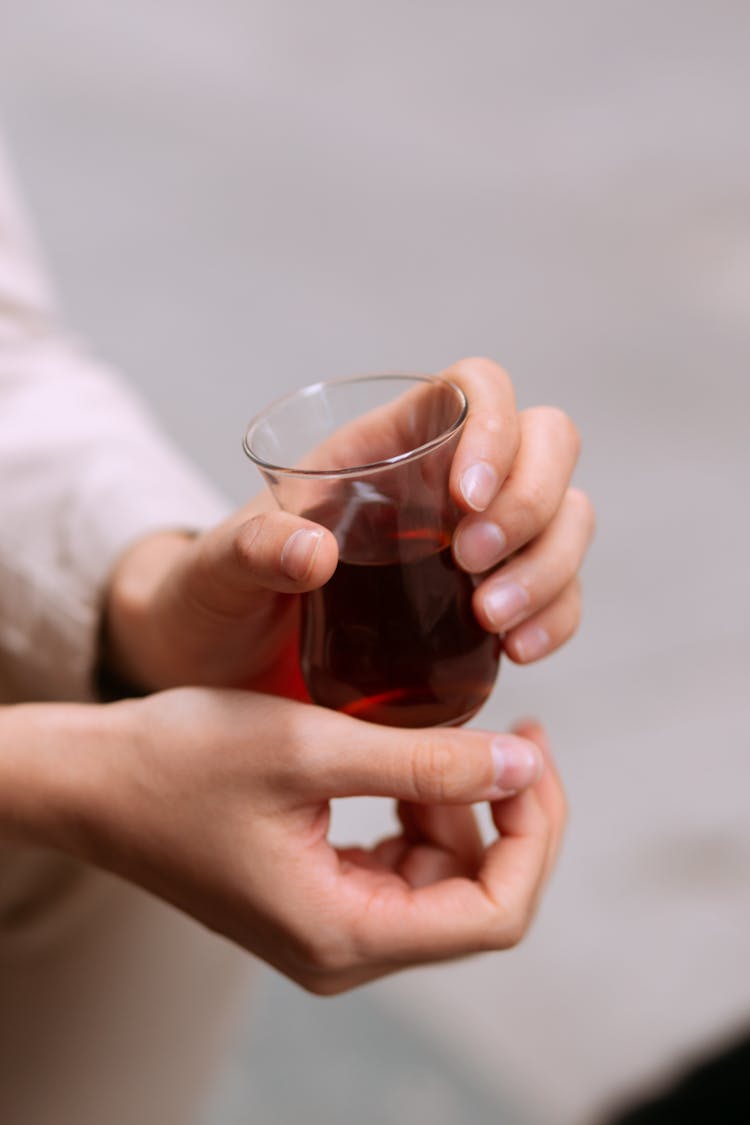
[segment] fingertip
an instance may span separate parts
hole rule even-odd
[[[331,531],[321,527],[321,538],[305,583],[305,589],[316,589],[328,582],[336,569],[339,559],[339,552],[337,540]]]
[[[500,383],[512,389],[512,384],[508,372],[500,365],[488,356],[477,355],[475,356],[463,357],[455,362],[442,373],[443,377],[455,379],[463,378],[480,382],[491,386]]]
[[[283,593],[299,593],[319,587],[330,578],[337,564],[338,554],[336,539],[329,530],[314,522],[282,511],[260,513],[232,529],[230,537],[225,537],[208,561],[214,566],[222,566],[223,585],[246,589],[259,587]]]
[[[338,550],[335,538],[330,531],[318,525],[309,524],[298,528],[289,535],[282,548],[280,560],[281,569],[285,576],[306,589],[314,589],[324,584],[332,575],[338,560]]]
[[[304,528],[299,528],[288,537],[282,549],[280,563],[282,572],[293,581],[302,582],[309,577],[314,565],[316,557],[320,548],[323,535],[322,529]]]
[[[473,357],[458,361],[441,374],[457,385],[465,394],[469,404],[469,413],[454,461],[451,477],[451,495],[464,512],[480,512],[486,510],[498,494],[510,470],[520,442],[520,432],[512,383],[507,373],[494,362],[484,357]]]
[[[505,639],[504,644],[504,650],[511,660],[518,664],[523,665],[535,662],[550,654],[559,645],[554,642],[547,629],[536,622],[525,621],[517,628],[512,629]]]
[[[464,506],[474,512],[481,512],[485,510],[494,498],[499,488],[500,482],[499,474],[493,465],[487,460],[478,460],[471,464],[460,473],[457,484]]]
[[[550,778],[556,784],[560,784],[560,774],[546,729],[534,717],[522,720],[513,727],[514,733],[536,745],[541,754],[544,765],[543,773],[546,778]]]
[[[544,758],[537,743],[516,731],[511,734],[502,734],[494,737],[491,744],[491,750],[495,773],[493,799],[506,795],[514,794],[534,784],[539,780],[544,768]]]

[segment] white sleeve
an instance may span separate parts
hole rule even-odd
[[[120,552],[138,537],[164,528],[200,529],[224,517],[229,507],[198,475],[157,428],[138,399],[62,330],[0,147],[0,702],[37,698],[90,699],[101,606],[108,575]]]

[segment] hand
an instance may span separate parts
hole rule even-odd
[[[405,731],[375,726],[323,709],[253,693],[197,688],[176,690],[85,711],[104,713],[103,725],[86,754],[71,750],[66,771],[55,775],[68,794],[68,837],[53,842],[146,888],[252,952],[316,994],[337,993],[406,966],[513,946],[526,932],[559,848],[565,814],[564,797],[541,730],[529,724],[513,736],[443,729]],[[404,833],[368,851],[358,848],[335,849],[328,841],[329,799],[361,794],[399,797]],[[500,837],[485,848],[478,837],[468,801],[489,800]]]
[[[529,663],[546,655],[568,640],[579,626],[581,611],[580,583],[577,576],[595,528],[593,505],[584,493],[569,486],[581,444],[574,424],[562,411],[552,407],[536,407],[516,414],[510,407],[514,394],[508,375],[489,360],[463,360],[444,374],[462,387],[473,407],[452,467],[451,490],[458,504],[468,513],[454,534],[453,551],[457,563],[469,573],[486,574],[474,595],[475,612],[484,629],[504,634],[504,651],[517,663]]]
[[[195,538],[178,534],[154,535],[136,544],[123,556],[112,577],[106,610],[109,664],[123,677],[149,690],[192,683],[242,686],[302,699],[307,695],[296,662],[299,594],[324,584],[334,571],[339,556],[333,534],[311,522],[276,510],[269,494],[264,493],[219,527]],[[517,414],[511,381],[503,370],[487,359],[463,360],[443,373],[463,388],[470,402],[469,417],[452,465],[451,492],[466,515],[453,538],[455,558],[466,571],[488,574],[475,593],[475,614],[486,629],[504,634],[507,654],[520,663],[540,658],[572,635],[580,618],[580,595],[577,574],[593,529],[592,507],[584,494],[569,487],[580,444],[573,424],[561,411],[544,406]]]

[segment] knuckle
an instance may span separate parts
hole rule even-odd
[[[578,428],[570,416],[558,407],[549,407],[549,420],[562,437],[571,450],[576,460],[581,450],[581,436]]]
[[[526,935],[529,925],[529,920],[522,912],[517,912],[510,915],[504,911],[501,916],[489,923],[477,943],[477,951],[482,952],[504,951],[511,949],[519,945]]]
[[[580,621],[582,614],[583,601],[582,592],[582,586],[579,578],[575,578],[571,584],[570,597],[572,616],[576,626]]]
[[[518,946],[525,937],[528,931],[531,919],[528,913],[517,909],[514,914],[504,920],[501,934],[502,948],[509,949]]]
[[[515,494],[515,505],[522,514],[529,528],[535,531],[548,522],[552,514],[552,504],[548,489],[539,478],[529,478],[516,483]]]
[[[582,446],[582,439],[580,431],[577,426],[569,416],[565,415],[570,443],[574,454],[574,459],[577,461],[580,455]]]
[[[507,379],[507,374],[503,368],[488,356],[471,356],[460,360],[453,368],[457,372],[490,380]]]
[[[267,533],[269,514],[264,513],[255,516],[241,525],[234,537],[233,545],[236,561],[245,566],[254,559]]]
[[[590,540],[595,533],[596,527],[596,512],[593,503],[587,493],[576,487],[568,489],[566,496],[566,501],[577,513],[579,519],[583,524],[586,529],[587,536]]]
[[[491,932],[492,940],[496,949],[509,949],[519,945],[526,935],[531,923],[531,913],[530,904],[520,899],[517,895],[509,896],[505,899],[497,902],[497,916]]]
[[[331,983],[351,968],[351,957],[345,945],[332,931],[323,938],[319,936],[311,938],[303,934],[298,935],[294,943],[293,958],[297,966],[297,976],[311,992],[320,988],[329,990]]]
[[[278,738],[274,738],[274,755],[269,775],[276,779],[281,791],[291,793],[308,792],[311,780],[322,775],[328,766],[324,746],[314,737],[305,705],[295,704],[291,706],[285,705],[283,712],[273,714],[272,718]],[[322,728],[318,727],[318,733],[322,734]]]
[[[570,814],[570,807],[567,794],[559,774],[555,771],[552,781],[552,803],[548,818],[548,832],[553,839],[561,837],[569,820]]]
[[[530,420],[533,419],[544,433],[556,435],[562,445],[568,448],[571,452],[573,460],[577,460],[581,447],[581,437],[577,426],[566,412],[558,407],[549,405],[529,409],[525,413]]]
[[[321,998],[329,998],[339,995],[347,990],[349,986],[337,976],[318,976],[311,974],[301,974],[296,977],[297,982],[303,990],[314,996]]]
[[[576,634],[580,628],[581,620],[580,612],[572,612],[563,627],[555,638],[555,647],[557,648],[571,640]]]
[[[580,581],[575,577],[559,596],[552,609],[550,622],[554,636],[556,647],[573,637],[581,624],[582,614],[582,598]]]
[[[389,947],[389,939],[396,929],[403,907],[403,897],[389,879],[378,882],[370,890],[356,915],[351,918],[349,931],[352,953],[352,966],[371,966],[388,959]]]
[[[570,818],[570,806],[568,797],[564,788],[560,784],[558,799],[558,821],[560,833],[566,828]]]
[[[526,936],[532,923],[535,905],[532,888],[527,880],[523,880],[523,885],[506,885],[501,888],[495,888],[491,896],[492,908],[481,948],[485,951],[510,949],[518,945]]]
[[[414,791],[417,799],[426,802],[435,801],[439,803],[455,795],[457,787],[455,781],[459,758],[455,750],[451,745],[436,738],[422,740],[417,746],[412,757],[412,778]]]

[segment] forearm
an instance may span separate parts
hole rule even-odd
[[[117,724],[110,708],[103,706],[67,704],[27,704],[0,708],[0,839],[46,846],[77,854],[87,851],[93,809],[98,805],[93,790],[95,772],[91,768],[104,741],[116,738]]]

